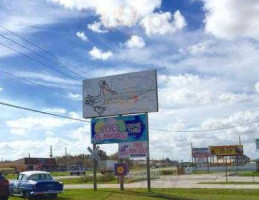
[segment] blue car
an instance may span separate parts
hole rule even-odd
[[[63,183],[56,181],[51,177],[50,173],[42,171],[26,171],[28,172],[23,172],[19,174],[17,180],[13,181],[11,181],[9,186],[11,195],[16,196],[21,196],[26,199],[30,199],[36,196],[47,196],[51,198],[57,198],[58,194],[63,192]]]

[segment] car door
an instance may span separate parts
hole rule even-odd
[[[26,184],[27,176],[24,174],[20,174],[18,177],[17,181],[14,182],[14,193],[18,194],[22,193],[22,189],[24,184]]]

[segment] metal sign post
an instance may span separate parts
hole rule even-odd
[[[120,190],[123,191],[124,189],[124,177],[122,174],[120,177]],[[123,164],[123,160],[121,157],[120,162],[122,164]]]
[[[146,112],[147,125],[146,129],[147,127],[147,155],[146,159],[147,171],[147,184],[148,192],[151,192],[151,183],[150,168],[150,159],[149,144],[149,126],[148,119],[148,115]]]
[[[94,187],[94,191],[97,191],[97,160],[95,159],[93,159],[94,161],[93,173]],[[93,144],[93,151],[97,150],[96,149],[96,144]]]

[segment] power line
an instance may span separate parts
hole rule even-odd
[[[89,77],[93,77],[93,76],[77,67],[76,67],[68,62],[67,60],[63,59],[63,60],[61,59],[57,56],[51,52],[46,50],[46,49],[43,48],[38,45],[36,45],[36,44],[21,36],[7,28],[2,25],[0,25],[1,28],[16,36],[21,39],[25,41],[31,45],[35,47],[57,59],[64,63],[65,63],[77,70],[89,76]]]
[[[84,77],[77,73],[56,62],[42,55],[27,47],[14,40],[11,40],[13,39],[7,37],[0,33],[0,36],[5,39],[10,41],[26,49],[36,55],[56,65],[62,67],[71,72],[79,77],[84,79],[86,77]]]
[[[10,50],[11,50],[29,59],[30,59],[35,62],[39,64],[49,68],[68,77],[74,79],[76,81],[81,83],[81,81],[79,81],[73,77],[59,70],[58,70],[55,68],[35,59],[21,52],[6,45],[2,43],[0,43],[0,45],[1,45],[9,49]]]
[[[25,81],[29,83],[34,84],[39,87],[41,87],[45,89],[47,89],[58,94],[68,97],[68,95],[64,93],[60,92],[56,90],[54,90],[50,88],[43,85],[37,83],[33,81],[26,79],[22,77],[20,77],[11,73],[5,71],[1,69],[0,68],[0,72],[4,73],[15,78],[19,79],[23,81]]]
[[[70,117],[62,115],[60,115],[52,113],[42,111],[30,108],[19,106],[12,104],[11,104],[4,102],[0,102],[0,106],[1,105],[14,108],[24,110],[33,112],[43,114],[52,116],[66,119],[77,121],[90,123],[90,121],[87,121],[82,119]]]
[[[233,126],[218,128],[212,129],[196,130],[175,130],[163,129],[159,129],[149,128],[152,130],[160,131],[165,132],[169,132],[182,133],[186,133],[191,132],[189,133],[202,132],[209,132],[223,130],[232,129],[238,127],[245,126],[250,124],[257,123],[259,122],[259,119],[257,120],[245,123],[233,125]]]

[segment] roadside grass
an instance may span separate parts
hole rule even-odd
[[[237,200],[258,200],[259,194],[259,190],[248,189],[244,190],[230,189],[152,189],[152,192],[148,193],[145,189],[127,189],[123,192],[117,189],[99,189],[96,193],[91,189],[78,189],[74,190],[66,190],[63,194],[59,195],[58,200],[83,200],[87,199],[92,200],[120,200],[124,199],[135,200],[161,199],[166,200],[228,200],[232,199]],[[8,200],[17,200],[21,198],[16,197],[12,197]]]
[[[248,172],[238,172],[237,175],[242,176],[259,176],[259,172],[255,172],[249,171],[250,172],[246,171]]]
[[[233,185],[237,184],[235,185],[241,185],[245,184],[250,185],[254,185],[255,183],[255,185],[259,184],[259,182],[236,182],[231,181],[227,182],[200,182],[197,184],[235,184]]]

